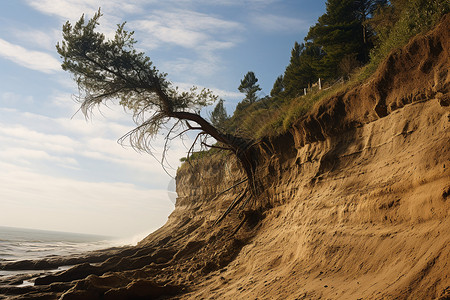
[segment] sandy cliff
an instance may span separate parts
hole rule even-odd
[[[370,80],[362,85],[339,94],[316,106],[313,112],[296,123],[287,134],[260,142],[254,158],[259,164],[258,173],[265,191],[251,206],[256,210],[245,212],[248,220],[236,234],[232,235],[240,221],[239,211],[232,212],[220,225],[213,226],[214,222],[240,193],[240,185],[216,197],[219,192],[242,180],[243,174],[232,157],[207,158],[192,165],[182,166],[177,175],[178,198],[175,209],[166,225],[147,237],[135,248],[118,250],[95,264],[79,265],[72,270],[35,280],[38,286],[21,290],[17,288],[0,288],[0,292],[14,297],[20,293],[31,299],[39,295],[48,299],[152,299],[158,298],[189,299],[448,299],[450,295],[450,78],[449,71],[450,15],[431,32],[416,38],[405,47],[391,54]]]
[[[256,299],[366,299],[389,298],[434,299],[449,293],[450,277],[450,229],[448,193],[450,188],[449,113],[434,100],[410,105],[386,117],[337,136],[303,146],[287,161],[274,157],[267,171],[267,199],[273,206],[265,214],[253,237],[226,270],[203,283],[188,298],[197,299],[201,298]]]
[[[450,102],[449,45],[450,16],[430,34],[415,39],[404,48],[391,54],[367,84],[337,95],[316,108],[312,114],[297,122],[290,133],[261,145],[259,174],[264,180],[265,193],[257,205],[267,206],[262,221],[253,230],[251,238],[227,268],[215,273],[182,298],[251,299],[431,299],[450,297],[450,168]],[[225,208],[222,204],[230,201],[226,195],[214,203],[204,203],[217,190],[208,190],[220,184],[222,189],[239,179],[235,173],[226,171],[235,168],[225,159],[221,167],[205,164],[201,171],[185,170],[179,174],[179,206],[195,216],[197,211],[192,205],[209,208],[201,216],[206,224],[211,221]]]
[[[235,236],[248,242],[227,267],[209,275],[182,298],[253,299],[361,299],[393,298],[430,299],[450,297],[450,221],[449,216],[450,168],[450,99],[449,48],[450,15],[430,34],[413,39],[406,47],[391,54],[373,77],[363,85],[338,95],[320,105],[307,117],[297,122],[289,133],[264,143],[258,156],[260,177],[264,179],[265,194],[256,205],[266,207],[262,221],[253,228],[246,228]],[[175,225],[185,217],[187,224],[196,226],[189,235],[190,240],[209,245],[217,240],[217,235],[233,232],[231,228],[222,231],[212,228],[211,224],[238,194],[238,189],[211,201],[215,194],[236,182],[242,177],[235,164],[228,159],[216,160],[180,170],[178,177],[178,199],[177,208],[167,226],[170,231],[177,232]],[[212,264],[217,262],[214,253],[209,253]]]

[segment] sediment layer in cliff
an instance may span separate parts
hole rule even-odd
[[[405,47],[392,53],[369,81],[363,85],[341,93],[316,106],[311,114],[297,122],[288,134],[266,141],[259,156],[259,178],[263,178],[265,192],[258,205],[268,207],[253,237],[226,270],[202,283],[185,298],[248,299],[445,299],[450,296],[450,205],[449,201],[450,179],[450,76],[449,72],[450,42],[450,15],[432,33],[415,38]],[[223,169],[227,168],[230,162],[224,162]]]
[[[164,226],[144,239],[137,247],[113,250],[99,261],[86,257],[93,262],[78,265],[66,271],[37,279],[36,286],[22,289],[11,286],[0,288],[0,293],[7,294],[9,298],[38,297],[45,299],[151,299],[162,298],[197,299],[436,299],[450,297],[450,201],[450,79],[449,70],[450,16],[446,16],[439,26],[429,33],[415,38],[405,47],[392,53],[367,83],[338,94],[316,106],[311,113],[296,123],[287,134],[261,142],[254,158],[258,165],[257,173],[264,189],[262,195],[251,204],[255,210],[247,212],[247,222],[233,235],[242,217],[236,209],[221,224],[214,226],[215,221],[240,194],[242,186],[238,185],[226,193],[218,193],[239,182],[245,177],[232,157],[211,157],[180,168],[177,177],[177,207]]]

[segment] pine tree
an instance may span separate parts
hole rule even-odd
[[[270,93],[270,96],[274,98],[279,97],[280,95],[284,90],[283,76],[281,75],[277,77],[276,81],[275,81],[272,89]]]
[[[211,114],[210,119],[211,123],[216,127],[223,130],[225,122],[229,119],[226,110],[224,106],[224,100],[220,99]]]
[[[257,92],[261,90],[261,89],[257,83],[258,81],[254,73],[255,72],[249,71],[244,77],[241,81],[240,85],[238,88],[239,92],[247,94],[243,101],[245,103],[251,104],[255,102],[258,98],[256,94]]]
[[[318,80],[318,76],[317,71],[318,63],[323,55],[321,48],[311,43],[301,44],[295,41],[294,47],[291,52],[291,56],[289,65],[286,68],[283,79],[283,83],[285,91],[283,93],[285,97],[295,97],[300,95],[305,87],[308,87]]]
[[[310,30],[305,40],[311,41],[316,45],[321,47],[326,54],[321,61],[317,69],[319,77],[332,78],[336,78],[342,73],[339,69],[339,65],[344,58],[350,56],[355,56],[358,61],[362,62],[366,62],[368,58],[364,43],[364,38],[362,22],[357,16],[358,1],[352,0],[328,0],[326,4],[326,13],[319,18],[317,23]]]
[[[369,51],[374,45],[373,41],[374,31],[370,24],[370,19],[379,8],[387,7],[388,1],[386,0],[355,0],[354,4],[355,6],[355,16],[360,22],[362,26],[363,44],[364,45],[363,50],[362,56],[364,61],[367,61],[369,57]]]
[[[134,149],[152,153],[154,138],[163,130],[165,140],[161,164],[163,164],[171,141],[176,138],[181,138],[189,132],[196,132],[196,136],[188,152],[188,157],[194,150],[196,144],[204,149],[213,147],[229,151],[235,155],[247,177],[238,184],[246,184],[238,199],[216,220],[215,224],[220,222],[234,209],[238,207],[243,210],[252,197],[258,197],[261,193],[259,175],[255,171],[258,166],[254,159],[255,147],[255,140],[223,132],[214,126],[200,115],[200,109],[212,103],[218,98],[210,90],[193,87],[188,91],[181,92],[166,79],[167,75],[157,70],[148,56],[134,47],[136,43],[132,33],[124,29],[125,23],[119,24],[113,39],[107,39],[97,28],[101,14],[100,10],[89,20],[85,20],[84,15],[73,25],[68,20],[63,26],[63,40],[56,45],[57,51],[63,61],[62,68],[72,74],[77,85],[80,94],[77,96],[81,106],[80,110],[87,115],[93,108],[117,99],[120,105],[133,113],[133,118],[137,126],[122,137],[120,141],[128,141]],[[243,89],[255,99],[255,92],[260,90],[253,73],[253,80],[249,77]],[[215,139],[219,146],[208,145],[208,137]]]

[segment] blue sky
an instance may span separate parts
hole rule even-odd
[[[237,90],[241,79],[249,71],[255,72],[262,90],[260,96],[269,94],[276,77],[282,74],[289,61],[290,53],[295,41],[302,41],[309,28],[325,10],[325,1],[229,0],[167,0],[163,1],[139,0],[16,0],[0,2],[0,225],[109,235],[125,237],[147,233],[163,225],[174,206],[167,190],[171,180],[154,158],[117,144],[117,139],[134,127],[131,116],[119,107],[113,105],[94,112],[94,116],[88,120],[77,111],[78,105],[72,100],[77,88],[71,77],[60,69],[60,61],[54,46],[61,38],[61,27],[65,21],[75,22],[84,12],[89,18],[100,6],[104,15],[101,19],[100,30],[111,36],[117,24],[127,21],[127,30],[134,30],[138,48],[147,53],[159,70],[167,73],[170,80],[183,89],[194,85],[210,88],[223,98],[230,113],[243,97]],[[175,168],[187,151],[183,144],[174,142],[168,159]],[[163,139],[157,139],[155,143],[156,152],[161,151]]]

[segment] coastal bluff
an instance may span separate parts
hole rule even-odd
[[[266,299],[450,299],[450,289],[450,14],[432,31],[414,38],[403,48],[393,51],[365,83],[341,92],[316,105],[310,113],[296,122],[289,131],[279,136],[265,139],[257,145],[254,157],[258,177],[261,181],[262,193],[245,212],[233,211],[219,225],[214,223],[240,193],[244,174],[232,156],[211,156],[182,166],[177,173],[177,200],[175,208],[165,225],[145,238],[137,246],[111,249],[73,256],[12,263],[0,263],[0,270],[35,269],[50,269],[65,265],[74,265],[70,269],[50,274],[12,278],[0,284],[0,299]],[[34,281],[34,286],[19,286],[24,279]]]

